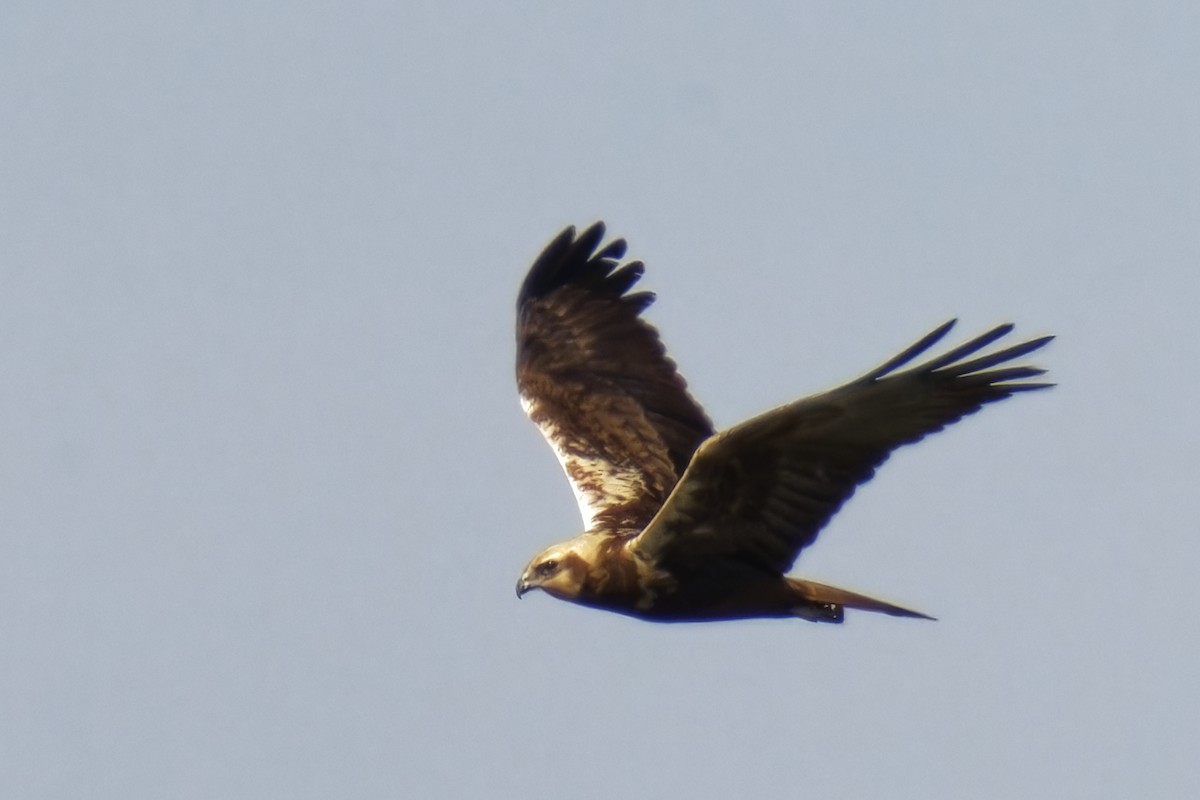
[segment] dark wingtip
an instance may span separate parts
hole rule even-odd
[[[619,260],[625,256],[626,244],[625,239],[616,239],[601,247],[606,231],[604,221],[597,221],[577,235],[575,226],[568,226],[546,245],[529,270],[518,295],[517,305],[518,310],[531,300],[549,295],[566,286],[575,286],[620,298],[641,278],[644,268],[641,262],[635,261],[620,266]],[[640,292],[635,296],[643,309],[650,302]]]
[[[1031,366],[993,368],[1041,349],[1056,337],[1047,335],[1009,346],[987,355],[975,355],[981,350],[1010,334],[1014,329],[1013,323],[1004,323],[912,369],[926,376],[957,380],[961,382],[989,386],[999,391],[997,398],[1014,392],[1049,388],[1055,384],[1044,382],[1012,383],[1045,374],[1046,370]],[[899,354],[865,375],[862,380],[866,382],[877,381],[909,363],[928,350],[952,328],[956,320],[950,320],[932,331]]]

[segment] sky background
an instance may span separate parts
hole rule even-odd
[[[1200,445],[1200,6],[1187,2],[533,3],[8,3],[0,9],[0,793],[13,798],[1057,797],[1186,797],[1200,781],[1197,449]],[[718,427],[865,372],[949,317],[961,318],[956,340],[1011,319],[1022,336],[1059,335],[1037,358],[1060,387],[1002,404],[894,457],[801,558],[797,573],[889,598],[940,617],[936,624],[852,613],[842,627],[785,620],[666,627],[512,592],[527,558],[581,527],[573,498],[552,454],[520,412],[512,379],[514,296],[530,260],[559,229],[603,218],[648,266],[642,286],[660,293],[649,315]]]

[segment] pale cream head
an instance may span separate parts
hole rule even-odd
[[[516,590],[518,597],[533,589],[541,589],[556,598],[571,601],[579,596],[588,568],[595,560],[598,545],[602,537],[594,535],[582,534],[572,539],[549,546],[531,560],[517,583]]]

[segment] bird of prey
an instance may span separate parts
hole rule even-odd
[[[1054,337],[1035,338],[985,355],[979,352],[1011,332],[1012,324],[999,326],[939,356],[908,367],[948,333],[955,320],[943,324],[894,357],[846,385],[781,406],[719,433],[689,393],[654,328],[640,316],[655,295],[629,291],[644,273],[641,261],[622,262],[627,244],[619,238],[601,247],[606,228],[600,221],[579,234],[570,226],[550,242],[529,270],[517,300],[517,382],[523,407],[553,449],[575,493],[586,530],[543,551],[531,560],[515,586],[518,596],[537,588],[559,599],[652,621],[704,621],[764,617],[796,617],[817,622],[841,623],[846,608],[929,619],[926,615],[847,590],[786,575],[796,559],[850,496],[901,445],[915,442],[994,401],[1052,385],[1029,380],[1045,373],[1042,369],[1008,363],[1042,347]]]

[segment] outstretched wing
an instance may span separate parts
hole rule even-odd
[[[824,525],[861,484],[869,479],[894,449],[933,433],[988,404],[1019,392],[1045,388],[1052,384],[1027,381],[1045,372],[1030,366],[1000,366],[1042,347],[1054,337],[1041,337],[984,356],[976,353],[1011,332],[1012,325],[1002,325],[930,361],[901,372],[895,372],[941,339],[954,324],[953,319],[862,378],[823,394],[803,399],[758,416],[715,437],[702,446],[663,509],[633,544],[641,554],[676,571],[717,566],[713,560],[731,558],[782,573],[789,568],[801,550],[813,542]]]
[[[625,252],[625,240],[617,239],[600,248],[606,228],[598,222],[577,236],[573,227],[567,228],[550,243],[534,263],[523,284],[517,302],[517,381],[523,407],[556,453],[571,484],[587,529],[642,528],[657,513],[701,442],[713,433],[711,422],[689,394],[655,329],[639,316],[655,297],[649,292],[628,293],[644,272],[641,261],[618,264]]]

